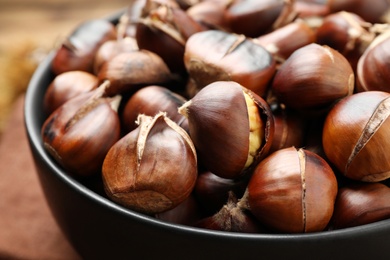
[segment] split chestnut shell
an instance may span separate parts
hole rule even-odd
[[[103,163],[103,181],[106,193],[112,200],[128,208],[147,214],[157,214],[174,208],[188,198],[194,188],[197,177],[197,159],[195,149],[187,133],[162,112],[153,117],[142,115],[138,118],[139,127],[129,133],[117,142],[109,151]]]
[[[219,81],[208,85],[197,93],[194,97],[179,108],[179,112],[186,116],[188,120],[190,136],[193,141],[199,155],[200,162],[209,170],[220,177],[234,179],[242,176],[267,154],[270,148],[272,141],[274,125],[272,114],[268,104],[259,96],[237,83],[232,81]]]
[[[359,93],[345,98],[335,105],[327,116],[323,130],[323,147],[326,154],[331,163],[335,165],[339,171],[349,178],[362,181],[375,182],[390,178],[390,122],[389,118],[390,112],[390,94],[386,92],[372,91]]]

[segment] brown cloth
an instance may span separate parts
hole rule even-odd
[[[47,204],[42,191],[31,155],[24,126],[23,115],[24,96],[21,96],[15,103],[4,130],[0,139],[0,259],[28,259],[58,260],[65,259],[67,260],[80,259],[79,255],[74,250],[61,232],[50,211]]]

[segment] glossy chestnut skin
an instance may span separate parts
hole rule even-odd
[[[389,92],[390,90],[389,82],[390,82],[389,64],[390,52],[390,30],[387,30],[375,38],[368,47],[358,61],[357,70],[358,90],[361,91],[373,91],[373,90]]]
[[[121,119],[123,127],[128,133],[138,127],[136,123],[139,114],[143,114],[153,116],[162,111],[167,113],[167,116],[188,132],[188,123],[186,118],[182,115],[178,113],[178,108],[187,101],[185,98],[173,92],[167,88],[154,85],[156,86],[151,86],[143,87],[132,95],[126,103],[123,109]]]
[[[208,85],[198,92],[194,97],[179,108],[179,112],[187,117],[189,126],[190,134],[198,153],[201,164],[208,170],[222,178],[240,178],[248,174],[254,165],[268,154],[272,142],[274,125],[273,118],[269,107],[265,100],[239,84],[233,81],[217,81]],[[261,121],[261,130],[263,134],[260,146],[256,151],[251,165],[246,165],[252,145],[250,137],[251,131],[250,126],[251,118],[259,116]],[[256,116],[249,113],[244,93],[251,97],[252,100],[257,107]]]
[[[303,111],[322,113],[330,108],[331,105],[341,99],[353,93],[355,80],[354,73],[348,61],[340,53],[329,47],[312,43],[297,50],[281,65],[272,83],[272,91],[280,102],[286,105],[286,107]]]
[[[250,211],[255,215],[257,219],[267,227],[278,232],[297,233],[323,231],[327,226],[332,216],[338,188],[336,178],[331,168],[325,160],[312,152],[292,147],[276,151],[259,163],[254,172],[248,184],[248,197],[247,199]]]
[[[114,25],[102,19],[96,19],[84,22],[72,32],[62,44],[60,48],[58,49],[52,63],[52,69],[55,74],[59,74],[67,71],[80,70],[93,73],[93,63],[95,54],[98,48],[106,41],[116,39],[116,31]]]
[[[62,167],[67,170],[69,174],[78,177],[90,176],[100,174],[103,161],[108,151],[115,142],[119,140],[120,136],[120,128],[119,117],[116,110],[119,104],[119,98],[107,98],[99,95],[101,89],[99,88],[93,91],[85,93],[71,99],[62,105],[51,114],[45,121],[42,127],[41,132],[44,147]],[[111,102],[115,102],[114,106]]]
[[[216,81],[235,81],[261,96],[265,95],[268,85],[276,70],[275,61],[269,52],[259,45],[254,43],[242,35],[238,35],[217,30],[208,30],[208,31],[197,33],[189,38],[186,45],[184,55],[184,62],[188,72],[198,89],[200,89],[207,85]]]
[[[102,171],[103,182],[105,190],[110,199],[130,209],[147,214],[157,214],[175,208],[189,197],[195,185],[197,174],[197,156],[192,141],[184,130],[167,117],[165,113],[161,112],[153,117],[142,115],[138,118],[139,127],[127,134],[112,146],[104,160]]]
[[[107,80],[111,83],[110,84],[105,93],[110,96],[113,96],[119,94],[133,93],[141,87],[149,85],[167,83],[173,80],[173,77],[169,69],[163,60],[155,53],[145,50],[138,50],[140,51],[126,52],[117,55],[103,64],[98,75],[99,82],[103,82]]]
[[[117,55],[124,52],[130,52],[139,50],[138,46],[135,39],[130,37],[125,37],[125,38],[117,40],[111,40],[106,42],[100,46],[95,55],[94,62],[94,73],[97,75],[99,72],[102,65]]]
[[[278,59],[282,61],[286,59],[295,51],[301,47],[315,42],[316,36],[314,31],[309,25],[302,21],[297,21],[290,23],[271,32],[263,35],[254,39],[254,41],[262,46],[266,49]]]
[[[271,29],[281,15],[284,8],[288,3],[287,1],[279,0],[264,0],[259,2],[258,0],[249,0],[247,1],[233,1],[225,13],[225,18],[232,32],[239,34],[242,34],[248,37],[257,37],[271,30]]]
[[[334,229],[339,229],[367,224],[386,219],[390,217],[390,188],[384,184],[380,183],[354,183],[340,188],[336,200],[334,212],[331,223],[331,227]]]
[[[357,63],[359,59],[369,44],[373,41],[375,34],[369,31],[371,25],[365,21],[359,16],[353,13],[342,11],[325,16],[322,24],[316,31],[317,43],[321,45],[327,45],[343,54],[348,60],[355,72],[356,71]]]
[[[72,98],[82,93],[90,91],[94,89],[98,86],[98,78],[94,75],[90,73],[82,71],[69,71],[57,75],[51,83],[46,91],[44,101],[44,109],[47,115],[51,113],[60,106],[67,101]]]
[[[324,124],[322,140],[325,153],[332,164],[344,175],[349,178],[360,181],[375,182],[390,178],[390,173],[389,128],[390,120],[388,119],[390,94],[386,92],[374,91],[368,91],[355,94],[345,98],[335,105],[328,114]]]

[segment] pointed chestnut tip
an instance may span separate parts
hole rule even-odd
[[[185,117],[188,118],[188,107],[191,105],[192,101],[190,100],[186,102],[185,102],[182,106],[178,108],[178,112]]]

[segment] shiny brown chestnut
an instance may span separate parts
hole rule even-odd
[[[139,212],[147,214],[157,214],[175,208],[190,196],[194,187],[197,176],[197,155],[191,139],[186,132],[163,113],[159,113],[153,117],[142,115],[138,118],[139,127],[121,138],[108,152],[103,164],[102,173],[105,190],[109,198],[121,205]]]
[[[321,45],[326,45],[338,51],[345,56],[350,63],[355,72],[356,70],[357,62],[369,44],[373,41],[375,34],[368,29],[373,25],[363,20],[361,17],[353,13],[344,11],[340,11],[329,15],[324,18],[322,24],[316,31],[317,43]]]
[[[209,84],[216,81],[235,81],[261,96],[265,95],[268,85],[276,70],[275,61],[269,52],[259,45],[254,43],[243,35],[238,35],[217,30],[209,30],[192,35],[188,40],[185,48],[184,59],[185,65],[188,72],[198,89],[200,89]]]
[[[94,57],[98,48],[106,41],[116,39],[117,35],[116,34],[115,26],[111,23],[105,20],[99,19],[84,21],[80,26],[69,35],[56,52],[52,62],[52,69],[55,74],[60,74],[64,72],[75,70],[80,70],[93,73],[93,67]]]
[[[185,12],[191,17],[205,28],[208,29],[217,29],[225,31],[229,31],[229,26],[225,18],[224,14],[229,5],[230,1],[202,1],[192,6]]]
[[[110,96],[121,94],[134,92],[144,86],[158,84],[156,85],[167,83],[173,80],[174,77],[165,63],[157,54],[146,50],[137,50],[139,51],[125,52],[117,55],[103,64],[98,75],[99,82],[109,81],[110,85],[106,90],[106,94]]]
[[[390,139],[388,138],[390,134],[390,121],[388,118],[390,114],[390,94],[386,92],[374,91],[368,91],[355,94],[345,98],[335,105],[328,114],[324,124],[322,140],[325,153],[329,160],[342,174],[351,179],[362,181],[373,182],[384,180],[390,177]]]
[[[339,189],[338,195],[336,200],[334,212],[331,223],[331,229],[339,229],[363,225],[390,218],[390,188],[384,184],[380,183],[354,183]]]
[[[56,76],[47,89],[44,97],[43,104],[45,112],[49,115],[56,109],[64,103],[70,99],[77,96],[82,93],[90,91],[94,89],[98,86],[98,78],[94,75],[90,73],[82,71],[68,71],[60,74]]]
[[[304,46],[315,42],[316,36],[314,30],[305,22],[301,20],[296,21],[291,23],[277,29],[269,33],[263,35],[254,39],[253,38],[254,42],[259,44],[271,53],[278,60],[283,61],[289,57],[294,51]]]
[[[201,90],[191,99],[179,108],[179,112],[188,118],[189,129],[190,135],[198,152],[201,163],[210,171],[222,178],[230,178],[234,179],[246,175],[268,152],[272,141],[274,125],[272,114],[268,104],[260,97],[251,91],[236,82],[230,81],[218,81],[208,85]]]
[[[106,42],[100,46],[95,55],[94,62],[94,72],[97,76],[98,75],[101,67],[104,63],[108,61],[117,55],[124,52],[130,52],[139,50],[138,46],[135,39],[130,37],[125,37],[125,38],[117,40],[111,40]]]
[[[160,56],[168,66],[171,71],[180,75],[186,75],[186,73],[183,61],[184,47],[187,40],[191,35],[204,29],[201,25],[194,20],[182,9],[168,5],[160,5],[156,7],[148,10],[144,9],[143,14],[137,24],[136,33],[136,39],[139,47],[153,52]]]
[[[44,146],[46,150],[69,174],[77,177],[81,177],[95,175],[100,173],[104,158],[111,147],[120,137],[120,123],[117,111],[120,101],[120,96],[109,98],[103,96],[105,84],[94,90],[83,94],[69,100],[52,113],[46,120],[41,129],[41,134]]]
[[[239,34],[242,34],[248,37],[257,37],[265,33],[273,30],[281,26],[289,23],[294,17],[292,1],[276,0],[264,0],[260,1],[256,0],[248,0],[246,1],[233,1],[225,13],[225,18],[232,32]]]
[[[171,119],[188,132],[188,123],[186,118],[178,112],[178,108],[184,104],[187,100],[178,94],[173,92],[167,88],[153,85],[155,86],[151,86],[143,87],[132,95],[126,103],[123,109],[121,119],[124,128],[128,133],[138,127],[136,123],[139,114],[145,114],[143,115],[153,116],[157,114],[161,111],[166,112],[168,117]]]
[[[298,147],[303,147],[306,131],[306,124],[304,118],[300,115],[294,111],[292,111],[282,107],[272,111],[274,119],[274,134],[272,144],[269,152],[271,153],[281,149],[291,147],[291,146]]]
[[[297,49],[279,68],[272,83],[272,91],[280,102],[286,105],[286,107],[312,113],[319,113],[327,110],[336,102],[340,99],[352,94],[354,90],[355,81],[354,73],[351,66],[344,56],[328,46],[323,46],[313,43]]]
[[[376,90],[381,91],[390,92],[390,72],[389,67],[390,51],[390,29],[387,30],[375,38],[368,47],[360,58],[358,62],[357,69],[357,83],[358,91],[369,91]]]
[[[256,168],[248,184],[247,193],[243,199],[247,201],[247,206],[256,218],[267,227],[277,232],[292,233],[304,233],[322,231],[326,228],[332,216],[338,188],[335,175],[331,168],[325,160],[312,152],[301,149],[290,147],[275,152],[260,162]]]

